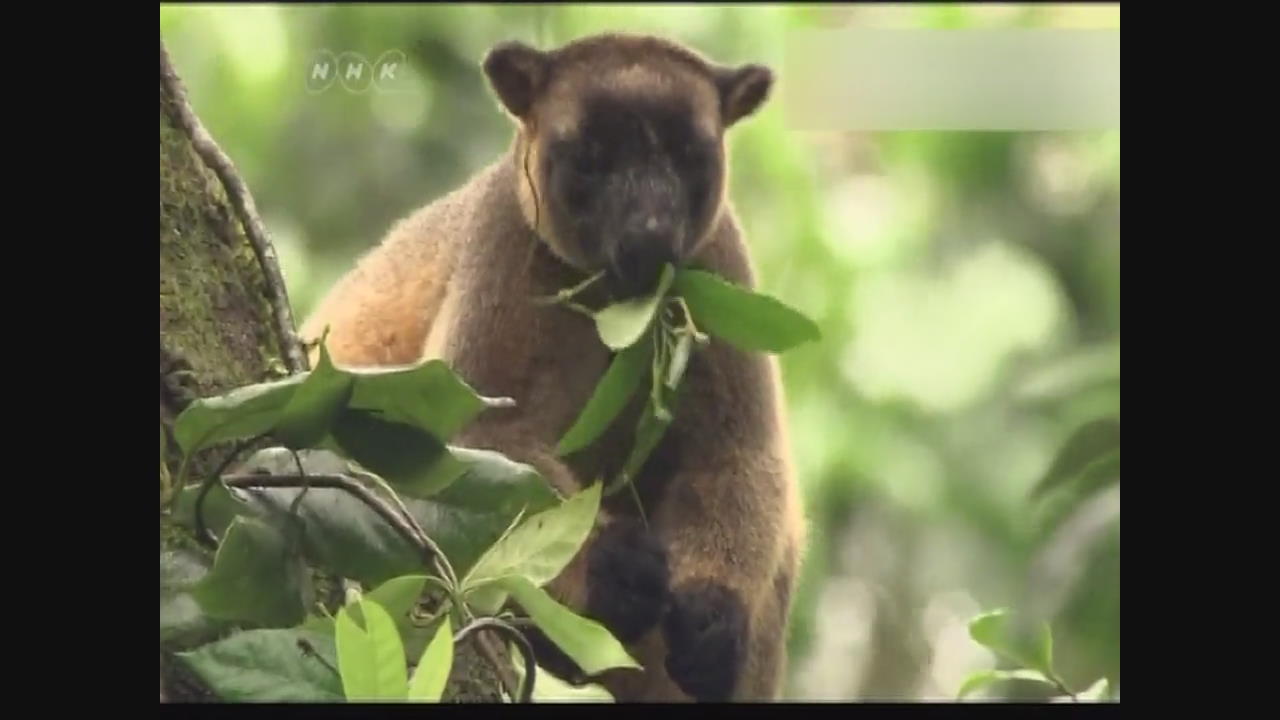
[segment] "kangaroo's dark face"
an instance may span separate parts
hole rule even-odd
[[[650,289],[664,263],[679,264],[706,234],[719,209],[724,173],[722,139],[698,124],[690,102],[678,98],[658,99],[617,95],[603,91],[581,99],[579,122],[563,133],[545,136],[539,171],[549,222],[559,243],[566,245],[592,269],[603,270],[620,295],[634,295]]]
[[[682,49],[652,38],[608,36],[581,41],[549,54],[518,45],[502,45],[487,57],[485,68],[505,107],[522,122],[521,182],[527,185],[526,212],[554,253],[588,273],[603,270],[616,297],[630,297],[651,290],[664,263],[678,265],[696,252],[718,218],[724,194],[725,172],[724,130],[761,104],[772,81],[769,71],[756,65],[733,70],[712,66]]]

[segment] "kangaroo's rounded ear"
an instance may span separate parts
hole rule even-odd
[[[767,99],[773,84],[774,78],[773,72],[767,67],[757,64],[748,64],[741,67],[720,69],[717,73],[717,85],[720,97],[723,122],[725,127],[731,126],[741,119],[754,113]]]
[[[547,54],[519,42],[509,41],[496,46],[489,51],[482,64],[483,70],[503,106],[513,115],[520,119],[526,118],[534,101],[547,80],[549,61]]]

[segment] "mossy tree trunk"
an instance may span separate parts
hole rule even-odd
[[[278,306],[284,294],[268,247],[256,247],[251,236],[256,216],[245,217],[243,204],[234,202],[238,181],[227,184],[228,166],[216,170],[206,158],[208,146],[196,139],[202,132],[171,69],[162,41],[160,101],[160,419],[162,436],[160,544],[161,566],[179,556],[191,567],[209,564],[213,553],[197,544],[189,532],[175,524],[165,510],[166,482],[177,477],[181,457],[171,434],[175,417],[194,399],[224,392],[239,386],[275,379],[302,369],[290,319],[287,309]],[[198,627],[175,638],[161,635],[161,702],[215,700],[212,695],[171,660],[172,652],[215,639]],[[472,650],[461,647],[445,698],[462,701],[497,699],[498,679]],[[228,450],[224,447],[212,449],[193,459],[187,477],[205,477]]]

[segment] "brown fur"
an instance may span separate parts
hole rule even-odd
[[[335,363],[348,366],[400,364],[427,358],[444,359],[481,394],[516,398],[517,408],[488,411],[452,441],[461,445],[493,449],[536,468],[563,492],[573,492],[620,465],[628,450],[640,405],[639,398],[591,450],[566,458],[556,457],[554,447],[586,402],[611,359],[590,319],[572,311],[531,301],[581,281],[582,267],[541,222],[536,157],[545,134],[576,123],[573,97],[588,83],[612,84],[620,92],[683,93],[694,98],[700,123],[722,135],[736,108],[721,108],[713,83],[730,75],[682,48],[656,39],[606,35],[558,50],[555,77],[537,87],[510,152],[456,191],[407,217],[337,285],[304,326],[304,338],[314,340],[329,326],[328,346]],[[672,589],[711,578],[738,594],[746,608],[750,628],[743,668],[731,697],[736,700],[777,699],[785,667],[786,619],[804,540],[800,502],[791,474],[777,363],[771,356],[743,353],[717,340],[691,359],[674,423],[635,482],[651,526],[668,550]],[[611,671],[601,679],[621,701],[688,700],[665,672],[661,623],[630,648],[646,671]],[[724,201],[690,261],[743,286],[753,287],[754,276],[734,213]],[[547,589],[564,603],[580,611],[586,601],[585,549]],[[600,523],[636,514],[632,498],[624,492],[607,500]],[[517,94],[502,98],[509,110],[526,100]]]

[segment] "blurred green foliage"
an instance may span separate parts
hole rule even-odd
[[[1082,687],[1102,676],[1119,682],[1119,491],[1116,483],[1047,508],[1029,496],[1073,431],[1093,419],[1119,415],[1119,133],[796,133],[788,130],[779,100],[731,131],[731,195],[748,235],[764,291],[777,295],[819,321],[824,339],[783,356],[792,441],[810,521],[811,542],[793,619],[790,698],[952,698],[969,673],[998,666],[996,657],[968,637],[968,619],[993,606],[1019,608],[1053,624],[1058,672],[1070,685]],[[832,25],[915,27],[1119,27],[1117,6],[484,6],[275,6],[161,6],[161,32],[200,116],[240,169],[274,238],[298,318],[304,317],[331,283],[399,217],[454,187],[509,146],[512,130],[483,81],[478,62],[493,44],[511,38],[549,47],[598,30],[653,32],[687,43],[717,61],[771,63],[785,84],[784,36],[792,28]],[[390,50],[402,50],[413,73],[401,93],[306,92],[308,65],[320,50],[359,52],[372,59]],[[1035,684],[994,685],[995,694],[1019,697]]]

